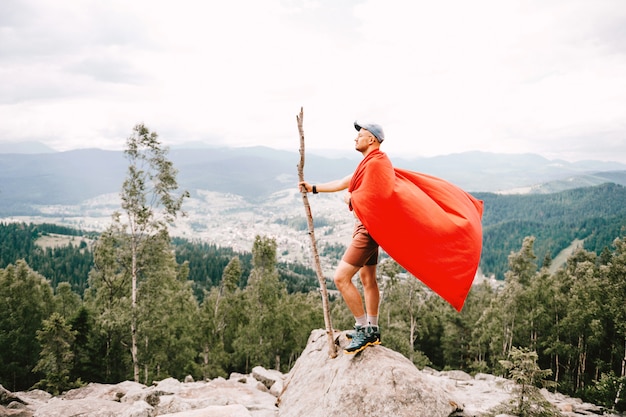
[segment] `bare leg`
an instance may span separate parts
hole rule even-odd
[[[360,268],[349,264],[342,260],[341,260],[335,272],[334,281],[336,286],[354,317],[360,317],[366,314],[363,306],[363,302],[360,293],[352,281],[353,276],[358,272]]]
[[[360,278],[363,285],[366,310],[368,316],[378,316],[379,309],[380,295],[376,277],[376,265],[364,265],[359,272]]]

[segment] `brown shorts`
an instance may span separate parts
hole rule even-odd
[[[369,234],[361,222],[358,219],[355,224],[352,241],[350,245],[344,254],[342,260],[347,263],[354,266],[361,267],[365,265],[376,265],[378,261],[378,252],[379,246]]]

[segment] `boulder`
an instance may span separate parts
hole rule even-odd
[[[14,394],[7,390],[1,385],[0,386],[0,405],[7,405],[13,402],[18,401],[22,402]]]
[[[474,379],[472,376],[463,371],[459,370],[453,370],[449,371],[441,371],[440,376],[446,377],[453,380],[458,381],[470,381]]]
[[[63,395],[63,399],[68,400],[72,400],[88,398],[95,398],[113,401],[119,401],[130,392],[140,392],[146,388],[145,385],[129,381],[125,381],[115,385],[96,383],[90,383],[82,387],[70,390]]]
[[[27,409],[19,407],[13,408],[9,405],[8,407],[0,406],[0,417],[33,417],[33,412]]]
[[[17,397],[19,402],[27,405],[34,408],[39,405],[47,403],[47,402],[54,397],[51,394],[39,389],[29,391],[13,393]]]
[[[274,370],[267,370],[261,366],[257,366],[252,369],[252,376],[257,380],[265,385],[269,389],[278,381],[283,381],[283,375],[280,371]]]
[[[158,416],[167,415],[204,409],[209,409],[215,411],[220,407],[240,405],[247,409],[250,415],[254,417],[275,417],[278,410],[275,404],[276,398],[268,392],[264,385],[252,378],[245,382],[241,382],[237,379],[229,379],[217,378],[208,382],[182,383],[177,387],[172,380],[163,385],[159,384],[155,388],[167,387],[176,394],[159,396],[159,403],[154,407]],[[258,389],[260,384],[263,390]]]
[[[457,416],[485,416],[494,415],[489,411],[502,404],[507,403],[511,398],[511,394],[513,382],[500,377],[488,376],[484,374],[478,374],[473,378],[467,379],[465,371],[461,373],[453,372],[454,373],[446,372],[433,373],[429,371],[425,376],[430,383],[439,386],[454,399],[458,412],[452,415]]]
[[[82,399],[66,400],[58,398],[54,398],[45,404],[37,408],[33,416],[36,417],[63,417],[74,416],[107,417],[115,416],[126,417],[152,417],[153,414],[146,412],[139,414],[133,413],[129,413],[133,405],[131,404],[122,404],[118,402],[96,398],[86,398]]]
[[[307,346],[286,379],[283,393],[279,398],[279,417],[325,417],[333,415],[345,417],[416,417],[420,416],[437,417],[446,417],[457,410],[456,401],[438,385],[429,382],[425,374],[418,370],[412,362],[400,354],[381,345],[370,347],[355,355],[347,355],[340,351],[335,359],[330,358],[325,330],[314,330],[310,335]],[[336,335],[336,342],[343,346],[349,343],[344,332]]]
[[[252,417],[252,415],[247,408],[239,404],[232,404],[234,405],[220,406],[210,406],[202,409],[162,415],[159,417]]]

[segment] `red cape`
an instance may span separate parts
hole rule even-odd
[[[482,221],[483,203],[453,184],[432,176],[393,167],[389,159],[383,152],[376,150],[367,155],[356,168],[349,187],[352,208],[373,238],[393,259],[452,305],[457,311],[461,311],[477,270],[482,248]]]

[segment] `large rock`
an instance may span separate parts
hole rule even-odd
[[[150,417],[152,414],[147,410],[143,413],[139,414],[132,412],[131,405],[122,404],[118,402],[96,398],[89,398],[70,400],[66,400],[59,398],[53,398],[44,405],[40,406],[34,413],[34,417],[59,417],[78,416],[101,417],[110,417],[114,416],[127,417]]]
[[[220,406],[209,406],[205,408],[197,410],[187,411],[164,415],[161,416],[166,417],[252,417],[252,415],[245,406],[238,404],[232,404],[234,405]]]
[[[262,384],[257,383],[240,382],[236,380],[226,380],[222,378],[217,378],[208,382],[184,383],[175,382],[171,379],[166,385],[158,384],[156,388],[163,388],[175,394],[159,396],[159,404],[155,407],[156,415],[166,415],[208,408],[214,412],[220,406],[230,408],[234,405],[240,405],[247,409],[250,415],[254,417],[275,417],[277,413],[276,398],[268,392]],[[259,390],[257,384],[263,387],[263,391]]]
[[[19,400],[14,394],[7,390],[1,385],[0,386],[0,405],[5,405],[10,404],[10,403],[15,401],[19,401]]]
[[[63,395],[63,400],[75,400],[89,398],[96,398],[106,400],[119,402],[120,399],[132,392],[140,392],[146,388],[146,386],[142,384],[129,381],[125,381],[114,385],[97,383],[90,383],[82,387],[70,390]]]
[[[453,416],[493,416],[492,410],[497,407],[507,403],[512,399],[511,394],[515,385],[513,381],[491,375],[482,374],[478,374],[473,378],[466,373],[461,371],[445,371],[441,372],[430,369],[423,371],[429,383],[439,386],[453,397],[459,411]]]
[[[52,395],[42,390],[36,389],[29,391],[25,392],[21,392],[15,393],[15,395],[21,403],[31,405],[44,404],[54,397]]]
[[[21,406],[17,405],[15,408],[0,406],[0,417],[33,417],[33,412]]]
[[[340,354],[336,359],[329,359],[325,330],[312,331],[307,347],[288,375],[256,366],[250,375],[232,373],[228,380],[221,378],[196,382],[188,378],[183,382],[170,377],[148,386],[129,381],[112,385],[92,383],[55,397],[41,390],[12,393],[0,386],[0,417],[267,417],[368,416],[418,417],[423,416],[478,417],[494,415],[494,409],[512,400],[515,386],[513,381],[492,375],[478,374],[474,377],[462,371],[437,371],[428,367],[420,371],[405,357],[382,346],[370,347],[355,356]],[[541,390],[544,397],[558,409],[564,417],[586,417],[603,414],[609,416],[601,407],[559,394]],[[347,344],[344,333],[336,333],[338,343]]]
[[[357,355],[347,355],[342,352],[334,359],[329,358],[327,338],[324,330],[315,330],[311,333],[307,346],[286,379],[283,393],[279,398],[279,417],[325,417],[335,415],[345,417],[417,417],[421,416],[434,417],[447,417],[458,409],[455,400],[439,386],[430,382],[423,373],[416,368],[414,364],[402,355],[383,346],[369,347]],[[342,346],[348,343],[344,333],[340,333],[336,339]]]

